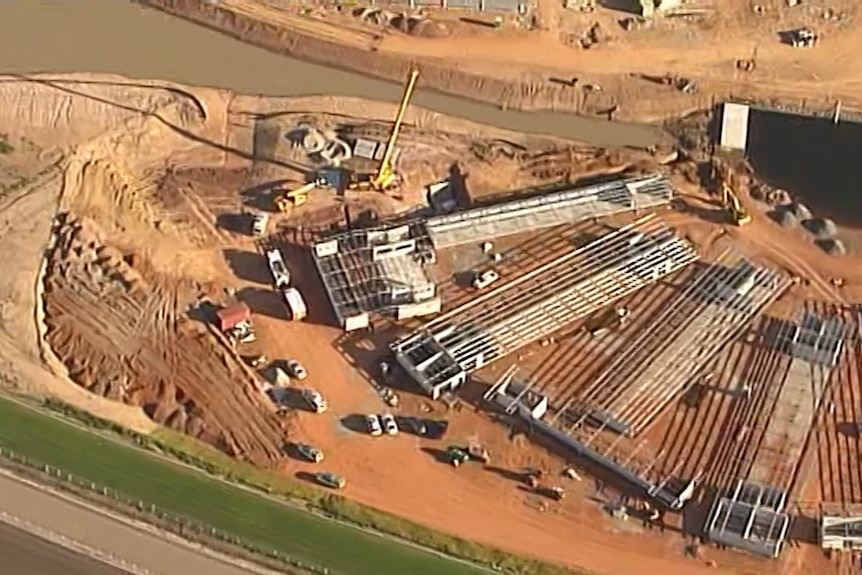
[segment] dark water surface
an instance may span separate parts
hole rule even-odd
[[[332,94],[396,102],[401,98],[402,86],[275,55],[204,28],[123,0],[1,0],[0,5],[0,73],[71,72],[93,72],[114,73],[138,79],[163,79],[185,84],[221,87],[246,93],[285,96]],[[601,146],[646,146],[656,143],[661,136],[660,130],[650,125],[619,123],[561,113],[531,113],[508,111],[457,98],[420,90],[415,99],[416,104],[430,109],[507,129],[566,137]]]
[[[752,110],[750,121],[748,156],[761,178],[777,187],[786,189],[811,209],[815,216],[831,218],[837,223],[847,226],[862,227],[862,124],[843,120],[836,125],[831,119],[818,118]]]

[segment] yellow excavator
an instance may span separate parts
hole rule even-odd
[[[284,191],[275,197],[275,204],[279,212],[286,213],[292,210],[292,208],[297,207],[303,204],[307,201],[309,192],[318,186],[318,182],[312,182],[297,189],[288,191]]]
[[[399,135],[402,123],[419,75],[419,71],[414,69],[411,73],[406,85],[405,89],[387,144],[384,155],[378,168],[373,174],[355,174],[350,185],[351,189],[366,189],[371,188],[377,191],[383,192],[393,187],[399,179],[392,165],[396,142]]]
[[[752,221],[751,215],[745,210],[735,193],[733,191],[729,183],[725,181],[722,184],[722,203],[730,216],[732,223],[737,226],[744,226]]]

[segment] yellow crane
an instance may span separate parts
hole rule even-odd
[[[419,70],[413,69],[405,86],[403,95],[387,144],[384,154],[379,167],[369,180],[365,181],[363,177],[353,183],[353,188],[362,188],[369,184],[376,191],[385,191],[391,188],[399,180],[392,164],[396,144],[408,105],[412,96],[419,74]]]
[[[726,181],[722,183],[722,202],[726,210],[727,210],[734,225],[741,226],[748,224],[752,221],[751,215],[745,210],[738,198],[731,187]]]

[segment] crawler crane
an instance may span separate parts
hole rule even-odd
[[[384,154],[379,167],[373,174],[354,174],[354,179],[351,183],[351,189],[365,189],[369,188],[382,192],[389,190],[397,184],[399,177],[394,168],[393,164],[395,147],[409,102],[412,96],[419,74],[419,70],[413,70],[406,84],[405,89],[387,144]]]

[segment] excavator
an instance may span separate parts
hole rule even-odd
[[[712,178],[714,182],[718,179],[721,191],[721,204],[728,214],[732,223],[739,227],[749,224],[752,220],[751,215],[745,210],[733,189],[733,173],[728,166],[715,158],[712,159]]]
[[[737,226],[744,226],[752,221],[751,216],[744,208],[728,182],[722,182],[722,203],[730,216],[732,223]]]
[[[297,189],[288,191],[286,190],[281,194],[276,197],[274,201],[277,208],[281,213],[286,213],[292,210],[292,208],[297,207],[303,204],[307,201],[309,192],[319,186],[319,183],[315,181],[307,184]]]
[[[398,182],[399,178],[392,165],[396,142],[399,135],[402,123],[419,75],[419,71],[414,69],[410,74],[387,144],[384,155],[378,168],[374,173],[354,173],[350,185],[351,190],[362,190],[371,189],[382,192],[386,191],[394,186]]]

